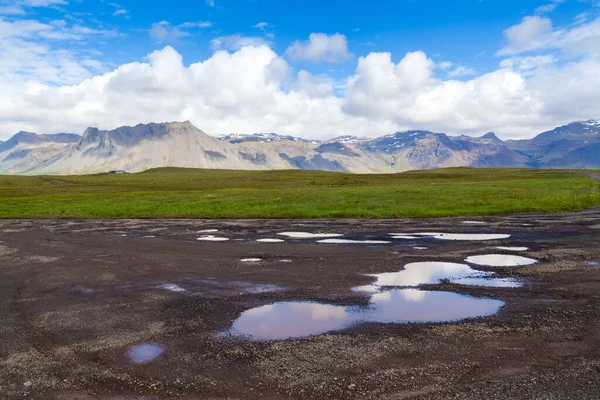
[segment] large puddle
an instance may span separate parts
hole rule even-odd
[[[251,309],[243,312],[230,329],[229,334],[244,336],[256,340],[279,340],[306,337],[344,329],[363,323],[407,323],[450,322],[469,318],[493,315],[505,304],[500,300],[477,298],[450,292],[436,292],[413,289],[397,289],[375,293],[371,296],[369,306],[364,307],[352,306],[340,306],[310,302],[280,302]]]
[[[522,285],[517,280],[509,279],[494,278],[495,273],[491,272],[478,271],[465,264],[442,262],[419,262],[407,264],[402,270],[396,272],[373,274],[368,275],[376,278],[375,284],[355,288],[355,290],[369,292],[373,291],[373,287],[383,287],[387,286],[406,287],[414,287],[425,284],[435,284],[445,281],[459,284],[477,286],[506,287],[518,287]]]

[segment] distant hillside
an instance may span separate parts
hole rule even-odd
[[[568,124],[540,134],[533,139],[503,141],[491,132],[479,137],[455,136],[420,130],[399,132],[373,139],[345,135],[326,141],[309,140],[272,133],[232,134],[215,138],[208,135],[187,121],[181,122],[141,124],[131,127],[121,127],[111,131],[89,128],[81,136],[72,134],[41,135],[29,132],[19,132],[8,140],[0,143],[0,174],[79,174],[103,172],[116,169],[134,172],[157,167],[187,167],[221,169],[265,170],[272,169],[307,169],[364,173],[390,173],[410,170],[465,166],[472,167],[592,168],[600,168],[600,121],[590,120]]]

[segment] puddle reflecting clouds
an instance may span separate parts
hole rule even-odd
[[[167,290],[173,292],[179,293],[182,292],[186,292],[186,289],[185,289],[180,286],[176,284],[172,284],[168,283],[170,284],[162,284],[157,286],[157,288]]]
[[[530,249],[527,247],[508,247],[498,246],[497,249],[507,251],[515,251],[517,252],[526,251]]]
[[[494,278],[495,272],[490,272],[478,271],[465,264],[442,262],[418,262],[408,264],[401,270],[397,272],[381,273],[368,275],[376,278],[375,284],[364,286],[366,292],[370,292],[373,287],[395,286],[400,287],[414,287],[425,284],[437,284],[446,279],[452,283],[465,285],[495,287],[518,287],[522,285],[515,279],[504,279]],[[360,291],[357,287],[355,290]]]
[[[373,294],[367,307],[331,305],[311,302],[280,302],[248,310],[242,313],[232,326],[229,334],[246,336],[256,340],[278,340],[305,337],[348,328],[359,323],[404,323],[449,322],[475,317],[488,316],[497,312],[505,304],[499,300],[477,298],[449,292],[432,292],[413,289],[397,289]]]
[[[495,240],[506,239],[510,237],[510,234],[476,234],[454,233],[426,232],[420,233],[389,233],[394,238],[402,238],[412,236],[418,236],[422,238],[432,238],[440,240],[465,241],[482,241]]]
[[[212,235],[205,235],[196,239],[196,240],[201,241],[228,241],[229,239],[230,238],[223,237],[219,237]]]
[[[360,240],[340,239],[325,239],[317,241],[318,243],[327,244],[387,244],[391,243],[390,241],[372,240]]]
[[[132,347],[128,353],[128,357],[134,362],[140,364],[148,363],[152,361],[158,357],[164,350],[163,346],[155,344],[141,344]]]
[[[342,234],[332,233],[314,233],[316,234],[305,232],[283,232],[277,234],[280,235],[288,237],[294,239],[305,239],[324,238],[328,238],[339,237],[343,236]]]
[[[534,264],[538,262],[538,260],[521,256],[501,254],[487,254],[489,255],[471,256],[466,258],[466,262],[477,265],[497,267],[501,267],[522,266]]]

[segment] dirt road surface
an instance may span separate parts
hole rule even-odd
[[[114,400],[169,399],[456,399],[600,399],[600,209],[575,213],[416,220],[109,220],[0,220],[0,399]],[[505,301],[496,315],[454,322],[409,324],[364,323],[313,337],[266,341],[225,334],[245,310],[282,301],[311,301],[332,305],[369,307],[369,295],[351,289],[374,282],[367,274],[399,271],[407,263],[425,261],[463,262],[467,256],[490,254],[515,254],[496,247],[520,246],[529,248],[517,254],[539,260],[536,264],[519,267],[477,267],[524,281],[522,288],[464,286],[447,281],[419,287],[424,290],[453,292]],[[421,232],[510,234],[510,238],[486,241],[453,241],[424,236],[414,239],[390,239],[389,233],[417,233]],[[343,234],[344,239],[390,241],[386,244],[323,244],[314,239],[291,239],[278,234],[290,231]],[[161,353],[143,363],[136,362],[129,353],[139,344],[155,344]],[[222,242],[196,240],[208,235],[230,239]],[[285,239],[282,243],[257,242],[264,239]],[[240,261],[257,257],[257,262]]]

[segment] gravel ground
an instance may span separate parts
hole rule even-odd
[[[0,220],[0,398],[5,399],[269,399],[483,399],[600,399],[600,209],[573,213],[520,215],[471,218],[364,220]],[[425,261],[464,262],[465,257],[493,253],[516,254],[541,261],[524,267],[476,267],[504,277],[518,277],[526,282],[521,288],[471,287],[444,282],[420,287],[427,290],[448,291],[503,300],[507,304],[494,316],[449,323],[403,324],[364,324],[314,337],[273,341],[256,341],[223,334],[244,310],[281,301],[309,300],[338,305],[368,305],[369,297],[350,288],[374,282],[364,274],[399,271],[406,263]],[[490,241],[450,241],[428,238],[391,240],[389,233],[416,233],[421,232],[512,234],[510,238]],[[318,244],[316,239],[288,239],[278,232],[341,233],[344,239],[387,241],[391,244]],[[136,365],[127,355],[132,346],[145,343],[161,345],[164,352],[150,362]],[[516,253],[498,250],[496,246],[525,246],[529,250]],[[230,239],[222,242],[196,240],[208,235]],[[256,242],[266,238],[285,239],[283,243]],[[171,291],[160,285],[176,285],[186,291]],[[240,262],[257,257],[261,262]]]

